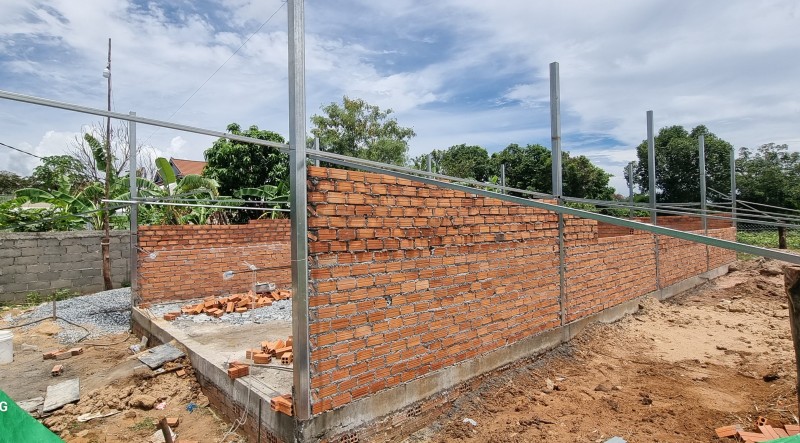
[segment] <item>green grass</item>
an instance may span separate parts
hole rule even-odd
[[[778,235],[777,230],[770,230],[768,231],[737,231],[737,241],[743,243],[755,246],[770,248],[778,248]],[[800,250],[800,232],[793,231],[789,230],[786,235],[787,245],[788,249],[796,250]]]
[[[154,431],[157,427],[155,422],[153,418],[147,417],[129,428],[135,431]]]

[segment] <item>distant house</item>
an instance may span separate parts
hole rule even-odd
[[[177,180],[179,180],[185,176],[192,174],[201,175],[207,163],[203,161],[188,160],[182,159],[170,158],[169,162],[173,170]],[[157,172],[155,179],[155,183],[162,184],[163,180]]]

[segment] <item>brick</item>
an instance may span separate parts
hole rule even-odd
[[[269,364],[271,361],[272,357],[270,354],[264,353],[255,353],[257,354],[253,354],[252,358],[255,364]]]
[[[179,425],[180,421],[178,417],[167,417],[166,420],[167,425],[171,428],[177,428]]]
[[[249,375],[249,366],[241,364],[235,362],[231,362],[228,369],[228,375],[230,379],[234,379]]]
[[[61,364],[58,364],[54,366],[51,371],[51,376],[58,376],[62,375],[64,368],[65,367]]]

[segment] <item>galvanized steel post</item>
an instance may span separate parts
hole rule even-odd
[[[320,138],[316,137],[314,139],[314,149],[315,151],[319,151],[320,149],[319,139]],[[318,158],[314,160],[314,162],[315,166],[319,167],[320,165],[320,161]]]
[[[561,156],[561,130],[560,107],[560,75],[558,62],[554,62],[549,65],[550,69],[550,98],[551,120],[551,145],[552,185],[552,192],[560,206],[562,202],[562,179]],[[561,324],[567,324],[567,302],[565,252],[565,224],[564,215],[559,212],[557,216],[558,220],[559,273],[559,286],[560,292],[559,296]]]
[[[306,145],[305,69],[304,24],[304,0],[288,0],[288,37],[289,49],[288,53],[290,150],[291,265],[293,294],[292,299],[292,326],[294,345],[293,395],[295,416],[298,420],[306,420],[311,417],[310,396],[310,357],[308,299],[307,190]]]
[[[629,198],[629,202],[631,206],[629,215],[630,219],[635,217],[635,211],[633,205],[634,201],[633,188],[633,162],[628,163],[628,178]]]
[[[427,156],[427,170],[428,172],[432,172],[432,155],[430,152]]]
[[[730,195],[731,203],[731,217],[733,221],[735,227],[736,225],[736,210],[737,188],[736,183],[735,160],[735,148],[731,148],[730,159],[730,165],[731,197]]]
[[[700,195],[701,213],[702,227],[704,235],[708,235],[707,201],[706,188],[706,175],[705,152],[705,143],[704,136],[702,133],[699,137],[699,159]],[[706,244],[705,248],[706,252],[707,271],[709,269],[710,263],[709,248]]]
[[[501,169],[500,173],[501,173],[500,177],[500,181],[502,188],[501,193],[505,194],[506,192],[505,188],[506,186],[506,172],[505,163],[501,164]]]
[[[649,191],[650,212],[651,224],[657,225],[657,215],[656,210],[657,200],[656,177],[655,145],[654,140],[654,132],[653,111],[649,110],[646,114],[647,124],[648,167]],[[654,234],[654,241],[655,245],[654,249],[656,278],[656,285],[659,290],[661,289],[659,255],[659,238],[657,234]]]
[[[132,305],[135,306],[138,301],[138,234],[138,204],[134,203],[129,206],[130,224],[130,252],[129,261],[130,277],[131,297]],[[129,171],[130,201],[136,201],[138,195],[137,174],[137,157],[136,124],[134,121],[129,121]],[[128,115],[135,116],[136,112],[130,111]]]

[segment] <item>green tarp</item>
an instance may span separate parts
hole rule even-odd
[[[21,408],[9,397],[0,389],[0,443],[64,443],[61,439]]]
[[[793,436],[771,440],[770,441],[764,443],[800,443],[800,435],[795,435]]]

